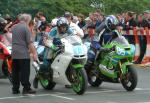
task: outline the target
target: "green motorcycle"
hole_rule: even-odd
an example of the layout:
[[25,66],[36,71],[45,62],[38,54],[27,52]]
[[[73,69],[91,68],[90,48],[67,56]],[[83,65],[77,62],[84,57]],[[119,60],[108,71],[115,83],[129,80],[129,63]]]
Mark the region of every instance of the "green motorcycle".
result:
[[138,79],[137,77],[137,73],[134,67],[132,62],[134,55],[135,50],[135,46],[131,44],[130,44],[127,46],[125,46],[115,41],[113,41],[111,42],[106,44],[102,47],[109,49],[111,48],[111,51],[107,52],[101,52],[97,53],[97,56],[93,64],[87,66],[86,64],[86,69],[88,77],[88,81],[91,86],[96,87],[100,86],[101,85],[103,81],[108,82],[117,83],[121,83],[124,88],[128,91],[132,91],[136,88]]

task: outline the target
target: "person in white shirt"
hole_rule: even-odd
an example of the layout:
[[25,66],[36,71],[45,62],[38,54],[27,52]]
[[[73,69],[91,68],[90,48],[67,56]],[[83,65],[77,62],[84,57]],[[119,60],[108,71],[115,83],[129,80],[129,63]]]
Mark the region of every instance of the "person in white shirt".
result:
[[80,37],[82,37],[80,38],[84,37],[84,33],[82,29],[76,24],[72,22],[73,18],[73,14],[69,12],[65,12],[64,17],[68,20],[70,28],[74,31],[74,34],[76,34]]

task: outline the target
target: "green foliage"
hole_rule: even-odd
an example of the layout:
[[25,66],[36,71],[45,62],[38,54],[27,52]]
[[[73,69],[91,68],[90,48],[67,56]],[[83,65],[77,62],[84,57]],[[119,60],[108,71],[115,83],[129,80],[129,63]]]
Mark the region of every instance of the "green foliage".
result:
[[[43,11],[46,16],[48,20],[50,20],[56,16],[60,16],[63,15],[65,11],[69,11],[74,13],[75,14],[81,13],[87,16],[88,16],[88,14],[98,8],[99,9],[105,13],[103,14],[112,14],[121,13],[127,11],[133,11],[139,13],[143,12],[145,10],[150,10],[150,1],[148,0],[14,0],[0,0],[0,12],[2,15],[9,14],[14,17],[20,13],[27,12],[25,13],[30,13],[34,16],[39,11]],[[92,4],[96,7],[92,7],[91,5]]]

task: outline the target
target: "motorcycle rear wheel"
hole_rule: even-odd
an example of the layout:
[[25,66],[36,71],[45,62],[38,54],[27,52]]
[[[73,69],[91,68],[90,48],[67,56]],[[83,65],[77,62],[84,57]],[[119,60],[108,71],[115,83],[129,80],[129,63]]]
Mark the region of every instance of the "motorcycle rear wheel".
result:
[[90,72],[86,74],[88,74],[88,81],[90,85],[94,87],[98,87],[102,84],[102,80],[99,78],[99,74],[98,71],[97,71],[93,69],[89,71]]
[[42,87],[47,90],[52,90],[55,86],[57,84],[45,78],[41,77],[40,78],[39,80]]

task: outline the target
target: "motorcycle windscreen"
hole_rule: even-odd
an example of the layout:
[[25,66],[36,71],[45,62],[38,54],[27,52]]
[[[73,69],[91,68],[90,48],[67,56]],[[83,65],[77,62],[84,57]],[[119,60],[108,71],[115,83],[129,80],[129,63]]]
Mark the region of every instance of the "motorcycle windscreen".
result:
[[75,45],[77,46],[73,46],[74,57],[75,56],[84,56],[85,54],[84,55],[85,51],[86,50],[84,50],[82,45]]

